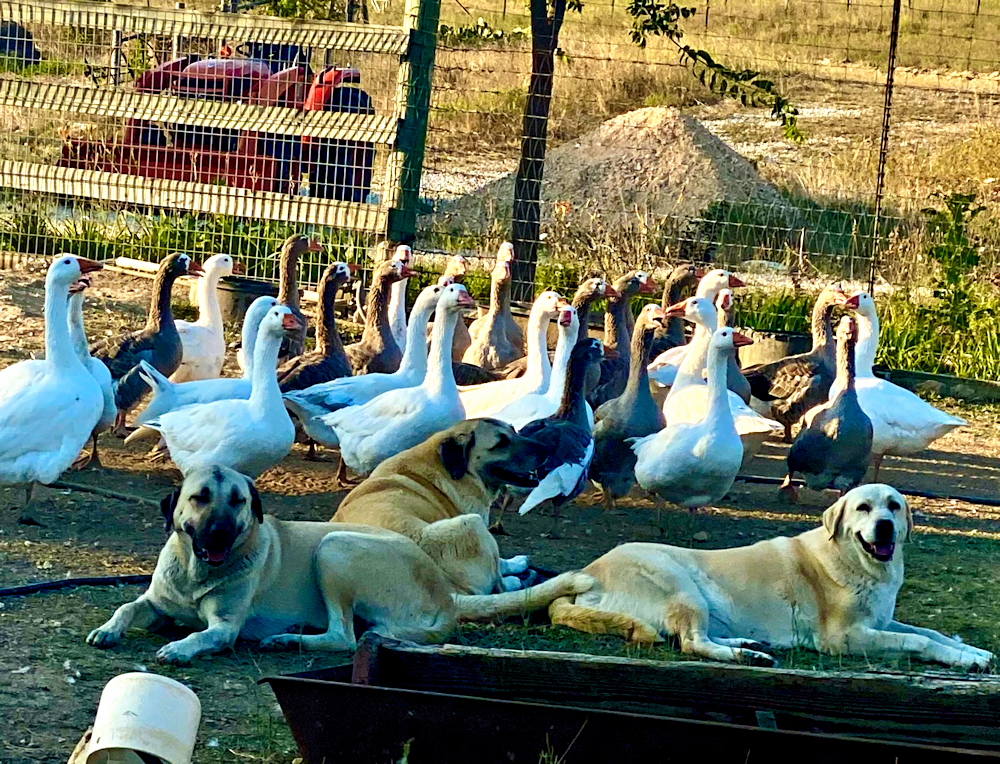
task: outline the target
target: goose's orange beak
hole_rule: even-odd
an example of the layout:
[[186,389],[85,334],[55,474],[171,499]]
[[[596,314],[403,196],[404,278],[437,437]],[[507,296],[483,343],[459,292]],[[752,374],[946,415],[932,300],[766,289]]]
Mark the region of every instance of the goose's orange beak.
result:
[[669,306],[664,310],[664,317],[668,318],[675,317],[684,317],[686,313],[687,301],[683,301]]
[[359,269],[359,265],[352,263],[347,263],[347,265],[349,272],[352,276],[356,275]]
[[202,266],[198,262],[191,260],[188,266],[187,273],[188,276],[199,277],[204,275],[204,270]]
[[742,333],[734,331],[733,334],[733,343],[735,348],[737,348],[754,344],[753,340]]
[[733,274],[730,274],[728,284],[730,288],[742,287],[746,286],[745,282]]
[[78,257],[77,259],[81,273],[82,274],[98,271],[103,269],[103,265],[100,263],[86,258]]
[[282,322],[282,328],[287,331],[294,331],[302,328],[302,322],[293,314],[289,313],[283,315]]
[[322,244],[318,240],[314,239],[310,239],[308,246],[308,251],[313,252],[322,252]]
[[622,295],[610,284],[605,284],[603,296],[607,298],[618,298]]
[[641,283],[638,292],[641,294],[654,294],[657,290],[657,286],[655,282],[651,277],[647,277],[645,282]]

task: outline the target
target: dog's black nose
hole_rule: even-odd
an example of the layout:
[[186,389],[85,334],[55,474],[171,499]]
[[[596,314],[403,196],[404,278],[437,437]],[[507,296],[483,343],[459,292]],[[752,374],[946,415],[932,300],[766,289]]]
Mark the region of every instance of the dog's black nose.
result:
[[217,550],[227,550],[234,540],[235,532],[235,526],[229,517],[219,519],[212,519],[206,526],[202,535],[202,547],[206,549]]
[[890,520],[884,519],[877,521],[875,529],[875,538],[876,542],[889,542],[894,540],[895,530],[894,523]]

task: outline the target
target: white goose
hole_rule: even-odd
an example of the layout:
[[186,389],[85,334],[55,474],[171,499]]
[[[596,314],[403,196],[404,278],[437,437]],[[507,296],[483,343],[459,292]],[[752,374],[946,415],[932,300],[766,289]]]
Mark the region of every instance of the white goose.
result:
[[35,482],[51,483],[74,462],[99,421],[104,407],[101,387],[75,350],[69,332],[69,289],[83,274],[101,269],[101,265],[89,260],[61,254],[49,267],[46,278],[45,299],[45,356],[43,373],[31,362],[16,363],[0,371],[0,484],[27,484],[26,508],[30,503]]
[[[704,382],[703,374],[709,354],[711,338],[717,329],[717,309],[707,298],[693,297],[667,309],[666,316],[680,316],[696,324],[696,331],[689,346],[689,351],[678,371],[676,378],[663,406],[663,411],[667,424],[700,421],[710,405],[710,394]],[[746,455],[750,458],[758,451],[766,438],[774,434],[783,433],[783,426],[778,422],[768,419],[752,409],[735,393],[728,391],[728,398],[735,426],[743,442]],[[751,340],[735,332],[730,336],[736,347],[749,344]]]
[[632,447],[637,457],[635,473],[638,484],[647,490],[653,491],[669,502],[690,508],[705,506],[721,499],[730,490],[743,460],[743,444],[736,428],[730,405],[731,395],[727,389],[727,356],[734,352],[734,330],[725,327],[711,334],[708,343],[708,369],[707,404],[700,417],[692,421],[670,423],[659,432],[634,441]]
[[114,396],[113,383],[110,371],[104,363],[90,355],[84,324],[83,310],[84,306],[84,290],[91,285],[90,276],[83,276],[71,290],[69,305],[69,333],[75,350],[82,363],[87,367],[101,388],[103,400],[103,407],[101,415],[91,435],[91,452],[87,457],[82,455],[71,465],[76,469],[82,469],[94,465],[100,467],[97,445],[98,435],[110,429],[114,422],[117,414],[117,407]]
[[285,407],[298,418],[306,434],[315,441],[330,447],[338,446],[337,432],[324,423],[323,416],[346,407],[360,406],[389,391],[417,386],[422,383],[427,372],[428,360],[424,345],[420,339],[445,287],[452,283],[451,277],[442,277],[437,285],[426,287],[414,302],[407,331],[408,341],[398,371],[391,373],[374,373],[337,379],[301,390],[284,393]]
[[548,291],[542,293],[535,301],[529,316],[527,336],[527,370],[522,377],[460,388],[460,395],[468,417],[473,418],[491,416],[512,402],[528,394],[543,393],[548,389],[551,373],[551,363],[548,354],[546,341],[549,321],[568,303],[556,292]]
[[[662,387],[669,387],[674,384],[674,379],[693,343],[689,343],[666,350],[651,361],[648,367],[648,373],[651,381]],[[715,269],[705,274],[700,280],[694,296],[704,298],[714,305],[721,290],[727,288],[733,288],[745,286],[743,281],[727,270],[721,269]]]
[[[879,323],[874,301],[867,291],[858,291],[848,298],[844,308],[854,311],[858,318],[859,338],[856,347],[856,373],[855,386],[859,404],[871,421],[873,429],[872,451],[875,470],[873,481],[877,481],[880,466],[884,455],[906,456],[924,450],[934,441],[956,428],[968,424],[965,420],[946,413],[932,406],[913,393],[890,382],[873,376],[873,368],[879,337]],[[839,393],[836,382],[831,388],[829,396],[831,400]]]
[[275,372],[278,354],[285,332],[295,332],[301,330],[300,321],[287,306],[279,305],[270,310],[261,322],[253,354],[252,391],[248,400],[221,400],[181,408],[147,421],[146,426],[159,431],[165,440],[172,459],[184,475],[195,468],[218,464],[227,466],[254,478],[286,456],[294,443],[295,429],[283,404]]
[[224,364],[226,347],[223,323],[217,290],[220,279],[234,273],[234,261],[230,255],[218,254],[207,259],[202,266],[204,273],[197,285],[197,301],[200,315],[195,323],[177,320],[175,324],[182,343],[183,352],[181,364],[169,379],[176,383],[219,378]]
[[[134,422],[140,425],[165,413],[190,405],[229,399],[250,399],[254,364],[254,354],[260,323],[266,314],[279,304],[276,298],[262,295],[253,302],[244,316],[241,346],[246,349],[246,367],[241,378],[224,378],[199,380],[176,384],[147,363],[140,362],[143,377],[153,392],[153,397]],[[140,428],[126,439],[126,443],[148,438],[151,432],[148,428]]]
[[[570,305],[564,305],[558,314],[559,335],[554,356],[552,360],[552,369],[548,389],[543,393],[531,393],[513,401],[492,416],[511,425],[518,430],[530,422],[552,416],[558,411],[565,390],[571,354],[579,332],[579,318],[577,310]],[[592,408],[584,401],[591,432],[594,426],[594,416]]]
[[430,357],[426,375],[421,386],[388,391],[360,407],[352,407],[333,412],[323,417],[324,423],[335,431],[340,445],[342,461],[359,475],[367,475],[384,460],[420,443],[433,434],[449,427],[465,418],[465,412],[459,397],[452,367],[451,350],[455,325],[463,309],[477,307],[462,285],[452,284],[444,288],[437,303]]
[[[406,290],[408,279],[404,278],[392,284],[390,293],[389,312],[390,328],[394,339],[401,352],[405,352],[408,338],[406,311]],[[392,262],[399,262],[409,267],[412,254],[411,248],[406,245],[398,245],[392,258]]]
[[[69,287],[68,326],[70,338],[75,351],[83,364],[91,373],[101,387],[103,399],[103,407],[101,415],[91,435],[91,453],[81,455],[70,465],[74,469],[84,469],[92,465],[100,466],[97,448],[97,436],[108,430],[114,422],[117,412],[113,387],[113,382],[110,371],[104,363],[90,355],[84,325],[84,290],[91,285],[90,275],[83,275]],[[18,368],[25,375],[21,378],[26,381],[31,373],[32,384],[46,374],[47,368],[44,358],[21,362]]]

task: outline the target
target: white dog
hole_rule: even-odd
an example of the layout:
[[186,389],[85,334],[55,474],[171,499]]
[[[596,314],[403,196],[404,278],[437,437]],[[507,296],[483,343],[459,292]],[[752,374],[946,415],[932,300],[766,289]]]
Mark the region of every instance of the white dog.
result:
[[678,637],[682,651],[721,661],[774,662],[761,645],[783,648],[800,646],[831,654],[907,656],[960,668],[986,669],[994,655],[931,630],[894,621],[896,598],[904,579],[903,544],[912,530],[912,513],[901,494],[886,484],[870,484],[853,489],[825,511],[822,526],[794,537],[781,537],[738,548],[722,550],[696,550],[649,543],[624,543],[583,569],[599,582],[588,592],[556,600],[550,607],[551,622],[591,633],[614,633],[638,642],[661,641],[666,633]]

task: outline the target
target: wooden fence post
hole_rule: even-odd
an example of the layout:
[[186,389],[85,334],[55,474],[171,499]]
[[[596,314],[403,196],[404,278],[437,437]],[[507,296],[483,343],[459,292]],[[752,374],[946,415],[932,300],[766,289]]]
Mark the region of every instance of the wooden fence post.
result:
[[411,240],[415,232],[420,183],[426,142],[433,71],[440,11],[440,0],[406,0],[403,29],[410,35],[408,51],[404,56],[399,69],[396,100],[396,117],[399,122],[397,142],[387,161],[386,178],[382,203],[388,210],[387,238],[395,242]]

